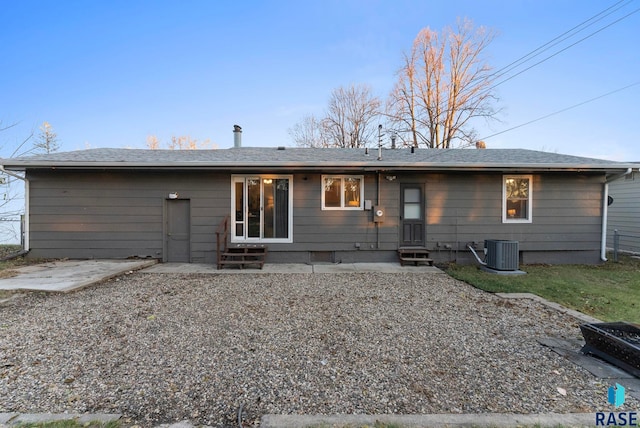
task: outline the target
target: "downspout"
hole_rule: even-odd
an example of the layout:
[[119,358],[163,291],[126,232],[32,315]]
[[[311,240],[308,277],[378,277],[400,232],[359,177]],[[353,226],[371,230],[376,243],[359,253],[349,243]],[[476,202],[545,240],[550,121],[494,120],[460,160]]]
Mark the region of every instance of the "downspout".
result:
[[25,178],[19,175],[12,172],[8,171],[4,168],[4,165],[0,165],[0,172],[4,173],[8,175],[21,180],[25,182],[25,208],[24,235],[24,246],[23,251],[28,252],[30,248],[29,237],[30,233],[29,232],[29,182],[26,176],[26,170],[25,173]]
[[[376,175],[377,179],[377,204],[379,207],[380,203],[380,195],[381,191],[380,186],[380,172],[378,171]],[[376,249],[380,249],[380,241],[379,226],[379,222],[375,222],[376,230],[376,238],[377,242],[376,243]],[[375,213],[372,214],[375,216]]]
[[605,262],[607,261],[606,254],[607,225],[608,219],[608,193],[609,183],[615,181],[632,173],[632,168],[628,168],[625,172],[605,179],[603,186],[603,212],[602,219],[601,242],[601,252],[600,259]]
[[[379,124],[378,129],[378,156],[377,160],[380,161],[382,158],[382,133],[381,135],[383,124]],[[377,205],[380,206],[380,170],[377,173]],[[380,249],[380,237],[379,228],[380,230],[379,222],[376,222],[376,249]],[[374,215],[375,217],[375,212]]]

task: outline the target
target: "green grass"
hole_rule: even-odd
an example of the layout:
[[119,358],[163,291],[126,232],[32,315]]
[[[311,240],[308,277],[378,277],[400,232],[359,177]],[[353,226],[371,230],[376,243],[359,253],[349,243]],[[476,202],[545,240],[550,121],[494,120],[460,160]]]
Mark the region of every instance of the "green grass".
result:
[[505,292],[509,293],[528,292],[605,321],[624,321],[640,323],[640,259],[623,256],[617,262],[609,261],[600,265],[532,265],[520,266],[521,270],[526,271],[527,275],[499,275],[482,271],[476,266],[463,266],[451,265],[445,269],[448,274],[456,278],[488,292]]

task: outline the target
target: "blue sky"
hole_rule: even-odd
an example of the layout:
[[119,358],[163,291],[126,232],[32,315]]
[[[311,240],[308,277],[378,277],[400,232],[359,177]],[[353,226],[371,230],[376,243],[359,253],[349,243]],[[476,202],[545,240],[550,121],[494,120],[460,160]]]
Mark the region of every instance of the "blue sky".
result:
[[[463,16],[498,33],[486,53],[492,67],[499,69],[618,2],[620,10],[526,65],[530,65],[612,23],[596,34],[497,87],[501,122],[476,126],[481,136],[485,137],[640,81],[640,12],[640,2],[566,0],[452,1],[245,1],[70,1],[3,0],[0,18],[0,122],[17,126],[0,133],[1,156],[8,156],[22,139],[46,121],[51,123],[64,150],[104,147],[144,148],[147,135],[153,134],[166,143],[172,135],[188,135],[199,140],[212,140],[220,149],[233,146],[233,124],[242,125],[244,146],[273,146],[293,144],[287,131],[308,114],[322,115],[332,90],[349,84],[368,84],[379,97],[386,98],[396,79],[395,73],[418,32],[425,27],[439,30]],[[488,148],[525,148],[624,161],[640,161],[640,137],[637,101],[640,96],[640,84],[530,125],[485,139]]]

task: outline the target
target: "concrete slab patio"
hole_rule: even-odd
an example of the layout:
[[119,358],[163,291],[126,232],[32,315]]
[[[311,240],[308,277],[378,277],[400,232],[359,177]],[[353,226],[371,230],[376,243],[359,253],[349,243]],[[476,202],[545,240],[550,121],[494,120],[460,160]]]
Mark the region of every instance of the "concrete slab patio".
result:
[[209,264],[185,263],[159,263],[155,260],[62,260],[11,269],[16,273],[12,277],[0,279],[0,290],[16,291],[21,290],[31,291],[68,292],[80,289],[104,280],[130,272],[143,269],[149,273],[179,273],[188,274],[199,273],[229,275],[249,274],[298,273],[327,273],[372,272],[397,273],[404,272],[443,273],[440,269],[432,266],[408,266],[402,267],[397,263],[356,263],[334,264],[265,264],[263,269],[251,268],[242,269],[232,268],[218,270],[215,265]]
[[[596,413],[548,414],[467,414],[379,415],[348,414],[342,415],[280,415],[268,414],[261,417],[260,426],[266,428],[281,428],[338,427],[375,426],[379,424],[386,424],[408,428],[412,427],[431,428],[462,427],[489,427],[493,428],[502,427],[527,426],[546,427],[568,426],[575,427],[588,427],[593,426],[596,419]],[[34,414],[0,413],[0,427],[18,426],[25,424],[38,424],[72,420],[80,424],[97,423],[105,424],[121,420],[122,414]],[[189,420],[159,425],[156,428],[191,428],[196,427]]]
[[48,424],[56,422],[73,421],[81,425],[90,424],[90,423],[103,425],[120,420],[123,414],[91,414],[69,413],[61,413],[57,414],[51,413],[37,413],[33,414],[23,413],[0,413],[0,427],[42,424]]
[[529,426],[542,427],[556,427],[560,426],[573,427],[592,427],[597,419],[595,413],[552,414],[494,414],[437,414],[415,415],[264,415],[261,419],[260,426],[264,428],[297,428],[320,427],[348,427],[375,426],[379,424],[386,424],[408,428],[426,428],[477,427],[505,428]]
[[308,264],[279,263],[265,264],[263,269],[255,268],[247,268],[243,269],[235,268],[227,268],[219,270],[215,265],[207,264],[185,263],[161,263],[145,269],[145,272],[152,273],[199,273],[222,274],[248,274],[291,273],[338,273],[361,272],[404,273],[444,273],[435,266],[406,266],[402,267],[399,263],[370,263]]
[[154,265],[156,260],[66,260],[62,261],[56,261],[12,269],[17,274],[9,278],[0,279],[0,290],[24,290],[58,292],[68,292],[82,288],[103,280]]

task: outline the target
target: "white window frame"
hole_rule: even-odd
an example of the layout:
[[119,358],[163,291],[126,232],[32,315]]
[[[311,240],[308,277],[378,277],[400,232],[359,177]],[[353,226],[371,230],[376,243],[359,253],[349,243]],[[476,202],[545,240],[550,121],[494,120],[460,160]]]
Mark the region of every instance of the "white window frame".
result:
[[[533,194],[533,175],[521,175],[504,175],[502,178],[502,223],[532,223]],[[527,218],[509,218],[507,214],[507,191],[506,184],[508,179],[526,179],[529,181],[527,207]]]
[[[321,176],[321,206],[322,210],[364,210],[364,175],[334,175],[329,174]],[[360,180],[360,202],[359,206],[345,206],[344,189],[345,178],[356,178]],[[340,179],[340,207],[329,207],[325,206],[325,178]]]
[[[231,243],[293,243],[293,175],[250,174],[236,175],[231,175],[231,223],[230,227],[231,231]],[[263,179],[289,179],[288,212],[288,238],[253,238],[247,237],[248,227],[247,228],[248,208],[247,200],[248,196],[246,180],[253,178],[260,179],[260,211],[261,215],[260,224],[260,236],[263,236],[263,229],[264,225],[262,216],[264,212],[264,198]],[[243,182],[243,237],[239,237],[235,235],[236,227],[235,206],[236,200],[236,182]]]

